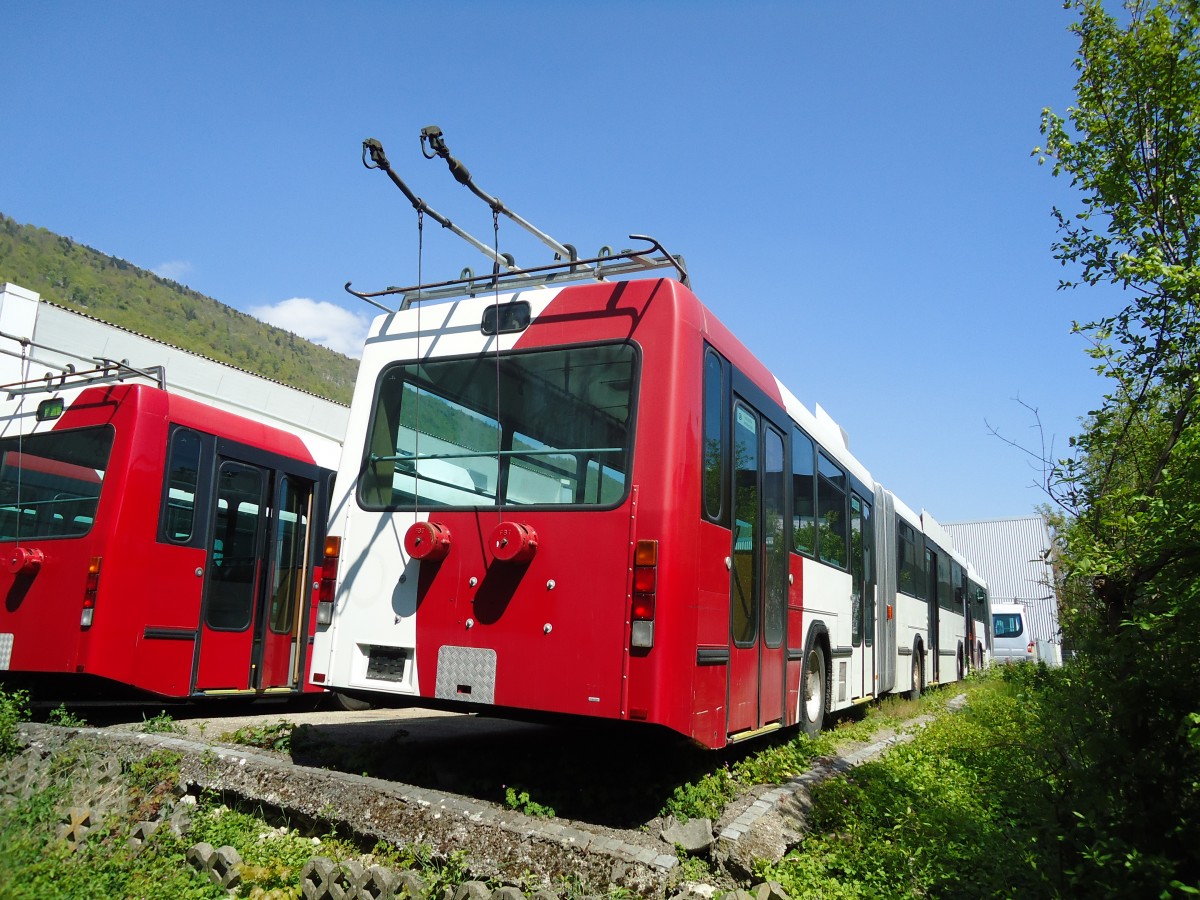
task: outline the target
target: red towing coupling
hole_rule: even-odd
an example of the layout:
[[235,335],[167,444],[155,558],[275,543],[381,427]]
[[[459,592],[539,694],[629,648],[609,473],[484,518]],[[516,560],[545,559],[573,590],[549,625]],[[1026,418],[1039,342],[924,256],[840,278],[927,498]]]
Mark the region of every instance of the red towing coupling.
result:
[[498,562],[526,562],[532,559],[538,548],[538,537],[535,530],[530,525],[514,522],[501,522],[493,529],[490,539],[491,551]]
[[443,560],[447,555],[451,547],[451,535],[449,529],[442,525],[431,522],[416,522],[408,528],[404,538],[404,548],[411,558],[421,561],[426,560],[433,562]]
[[34,548],[17,547],[13,551],[7,563],[8,572],[15,575],[32,575],[38,572],[45,558],[42,550]]

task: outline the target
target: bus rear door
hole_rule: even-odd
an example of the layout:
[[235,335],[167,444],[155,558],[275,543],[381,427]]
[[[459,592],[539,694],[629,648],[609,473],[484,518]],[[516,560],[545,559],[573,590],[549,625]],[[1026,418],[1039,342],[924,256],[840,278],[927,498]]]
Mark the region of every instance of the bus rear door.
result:
[[222,458],[218,469],[213,522],[209,540],[195,691],[204,692],[290,690],[301,685],[301,637],[303,628],[308,565],[307,552],[313,482],[235,459]]

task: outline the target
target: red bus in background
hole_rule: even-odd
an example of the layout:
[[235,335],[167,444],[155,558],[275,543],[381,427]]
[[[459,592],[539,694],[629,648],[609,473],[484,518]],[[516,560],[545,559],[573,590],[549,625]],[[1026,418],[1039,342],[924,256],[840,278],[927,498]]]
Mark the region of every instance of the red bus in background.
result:
[[72,388],[73,374],[35,390],[15,385],[3,406],[0,457],[0,679],[5,685],[31,688],[35,700],[288,695],[321,690],[307,678],[315,616],[314,587],[321,557],[332,475],[300,436],[145,384],[120,383],[131,375],[115,367],[82,382],[113,381]]
[[[713,747],[791,725],[817,731],[827,713],[893,691],[908,691],[961,677],[969,660],[966,611],[969,567],[933,520],[900,504],[849,451],[844,433],[823,410],[808,411],[692,294],[684,277],[611,281],[595,270],[593,283],[562,286],[529,270],[457,286],[410,289],[400,309],[377,317],[365,345],[348,426],[323,569],[312,677],[316,683],[362,699],[522,714],[563,714],[658,724]],[[646,264],[650,250],[624,256]]]

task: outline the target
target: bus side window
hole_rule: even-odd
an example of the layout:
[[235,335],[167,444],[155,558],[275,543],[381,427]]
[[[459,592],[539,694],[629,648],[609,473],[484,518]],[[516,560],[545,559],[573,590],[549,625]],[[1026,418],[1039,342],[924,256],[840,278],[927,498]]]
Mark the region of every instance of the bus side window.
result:
[[201,440],[195,432],[180,427],[171,435],[166,474],[166,488],[164,492],[162,518],[162,533],[167,540],[176,543],[187,543],[193,538],[195,525],[196,494],[199,476],[201,449]]
[[817,524],[815,500],[816,492],[814,460],[814,445],[811,439],[798,429],[793,429],[792,435],[793,461],[793,536],[794,550],[809,556],[815,555],[817,531]]
[[703,438],[702,458],[704,513],[709,520],[721,524],[725,522],[726,469],[725,460],[727,456],[726,425],[725,375],[722,359],[710,348],[706,354],[704,363]]

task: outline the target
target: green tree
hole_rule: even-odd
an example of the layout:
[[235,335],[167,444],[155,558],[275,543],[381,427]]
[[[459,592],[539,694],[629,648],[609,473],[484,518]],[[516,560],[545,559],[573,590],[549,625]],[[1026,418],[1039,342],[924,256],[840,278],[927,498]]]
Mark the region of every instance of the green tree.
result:
[[1077,213],[1054,209],[1059,229],[1054,255],[1079,275],[1062,286],[1109,284],[1122,288],[1123,308],[1073,327],[1088,338],[1097,369],[1108,379],[1109,389],[1072,444],[1075,452],[1052,471],[1051,490],[1067,513],[1059,523],[1066,574],[1061,607],[1065,636],[1078,648],[1078,700],[1094,706],[1075,745],[1062,748],[1067,766],[1063,784],[1075,822],[1065,844],[1078,884],[1100,893],[1194,885],[1200,877],[1200,745],[1196,661],[1200,656],[1200,333],[1197,322],[1200,266],[1200,6],[1197,0],[1129,1],[1114,15],[1101,0],[1069,0],[1079,44],[1075,105],[1063,116],[1046,109],[1041,117],[1045,146],[1034,151],[1059,176],[1067,176],[1082,198]]

